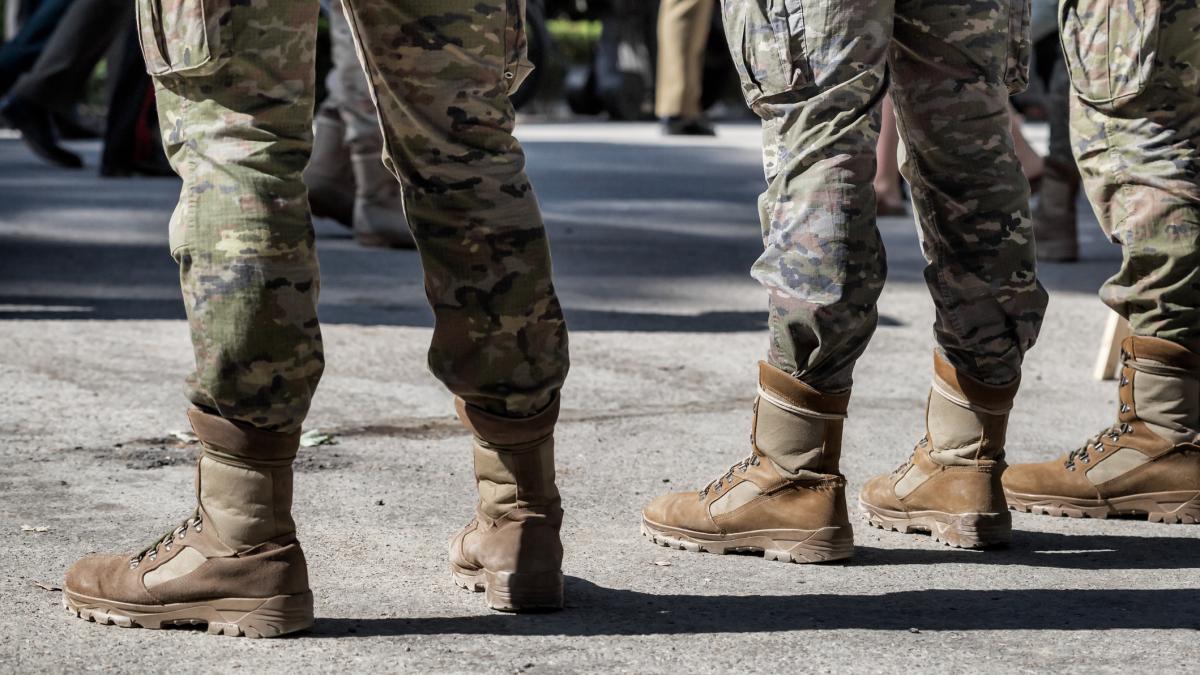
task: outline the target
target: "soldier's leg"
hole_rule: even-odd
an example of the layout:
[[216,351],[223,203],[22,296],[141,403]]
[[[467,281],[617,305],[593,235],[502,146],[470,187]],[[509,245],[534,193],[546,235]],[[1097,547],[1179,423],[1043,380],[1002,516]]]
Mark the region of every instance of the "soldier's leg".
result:
[[458,583],[487,593],[489,606],[507,610],[556,608],[562,604],[561,546],[558,535],[562,514],[554,481],[552,433],[558,412],[558,393],[567,372],[567,336],[562,311],[554,291],[547,239],[536,198],[524,170],[524,154],[512,133],[515,115],[509,99],[530,67],[525,57],[524,4],[521,0],[345,0],[345,4],[383,125],[385,161],[402,182],[405,208],[421,256],[427,294],[436,320],[428,361],[433,373],[459,397],[458,414],[475,435],[475,468],[481,497],[476,520],[454,540],[451,557]]
[[1047,95],[1049,114],[1049,152],[1045,160],[1045,170],[1037,205],[1032,216],[1039,260],[1071,262],[1078,259],[1077,220],[1076,203],[1079,195],[1080,177],[1071,149],[1069,115],[1070,83],[1061,53],[1051,71]]
[[1122,268],[1100,289],[1103,302],[1131,322],[1134,335],[1123,343],[1117,422],[1077,449],[1052,462],[1014,467],[1004,481],[1011,504],[1020,509],[1058,515],[1103,517],[1120,513],[1145,513],[1151,521],[1200,523],[1200,456],[1194,451],[1200,436],[1200,93],[1196,73],[1200,71],[1200,44],[1194,39],[1200,8],[1184,0],[1153,0],[1132,4],[1117,13],[1100,0],[1066,0],[1060,8],[1062,39],[1072,85],[1071,136],[1084,187],[1106,234],[1123,247]]
[[660,4],[657,30],[658,48],[655,93],[655,115],[664,121],[668,133],[699,134],[712,129],[701,120],[703,113],[701,104],[704,60],[714,4],[712,0],[666,0]]
[[207,622],[210,633],[275,635],[302,629],[312,624],[312,597],[291,514],[292,462],[298,447],[299,431],[324,364],[316,312],[318,270],[302,172],[310,151],[314,80],[316,2],[269,0],[231,5],[183,0],[139,0],[142,49],[154,80],[167,155],[184,182],[170,228],[171,252],[178,262],[197,366],[188,381],[188,396],[196,407],[188,413],[203,449],[197,473],[198,508],[192,518],[135,557],[107,556],[86,558],[71,568],[64,585],[64,600],[74,612],[101,622],[156,627],[175,621]]
[[758,201],[765,249],[751,273],[769,292],[770,363],[761,363],[752,437],[753,454],[701,491],[666,495],[650,503],[643,512],[643,531],[657,543],[713,552],[758,548],[768,559],[810,562],[848,558],[854,549],[839,464],[841,435],[854,365],[877,326],[876,304],[885,276],[884,250],[875,223],[874,150],[879,128],[879,109],[887,87],[886,56],[892,28],[892,0],[795,3],[772,0],[725,0],[723,9],[728,40],[747,102],[763,120],[764,162],[768,188]]
[[926,415],[927,432],[903,470],[868,481],[860,498],[872,524],[905,532],[927,532],[949,545],[976,548],[1005,543],[1012,532],[1001,486],[1006,420],[1018,387],[1023,355],[1037,337],[1048,296],[1036,278],[1028,189],[1010,134],[1008,96],[1023,87],[1028,73],[1028,0],[898,0],[891,62],[894,73],[892,95],[907,153],[902,170],[910,183],[927,266],[924,273],[936,307],[934,377]]

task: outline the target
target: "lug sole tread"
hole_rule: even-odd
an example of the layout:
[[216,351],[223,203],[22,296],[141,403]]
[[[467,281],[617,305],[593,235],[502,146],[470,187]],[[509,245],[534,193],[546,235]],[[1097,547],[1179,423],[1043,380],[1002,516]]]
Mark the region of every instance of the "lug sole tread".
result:
[[1148,522],[1166,524],[1200,524],[1200,492],[1188,491],[1175,492],[1143,493],[1105,500],[1088,500],[1057,496],[1027,495],[1005,490],[1005,496],[1012,511],[1057,517],[1104,519],[1111,517],[1144,517]]
[[[76,617],[102,625],[113,625],[125,628],[142,628],[154,630],[182,626],[204,626],[207,633],[232,637],[266,638],[277,637],[311,628],[314,622],[312,593],[308,592],[302,594],[264,598],[254,607],[254,599],[240,599],[220,598],[207,601],[159,606],[132,605],[74,595],[64,590],[62,602],[67,611]],[[230,604],[239,605],[244,607],[221,607]]]
[[641,531],[643,535],[659,546],[692,552],[709,553],[722,555],[736,553],[758,554],[770,561],[797,563],[820,563],[840,561],[852,557],[854,549],[851,526],[833,526],[811,531],[796,531],[801,538],[794,540],[781,540],[759,535],[730,535],[710,540],[695,538],[682,533],[659,530],[643,520]]
[[1011,542],[1011,516],[1007,511],[999,513],[975,513],[957,514],[933,511],[922,511],[906,514],[882,510],[860,501],[860,506],[868,524],[878,529],[906,534],[926,534],[936,542],[955,548],[978,550],[1005,547]]

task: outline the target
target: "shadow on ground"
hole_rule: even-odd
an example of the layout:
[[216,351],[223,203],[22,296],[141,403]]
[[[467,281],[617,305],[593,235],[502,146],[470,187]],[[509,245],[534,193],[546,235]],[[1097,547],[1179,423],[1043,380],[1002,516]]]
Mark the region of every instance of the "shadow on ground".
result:
[[[1080,590],[1043,588],[979,590],[936,589],[865,595],[798,594],[786,595],[695,595],[667,586],[654,594],[604,587],[576,577],[566,578],[567,609],[560,613],[536,615],[491,614],[475,617],[383,618],[319,618],[311,638],[454,634],[541,635],[615,635],[770,632],[803,629],[933,630],[944,631],[1021,629],[1052,630],[1165,629],[1190,628],[1200,630],[1200,588],[1133,590],[1100,588]],[[882,566],[951,563],[1080,569],[1082,576],[1093,570],[1179,570],[1190,576],[1200,555],[1200,541],[1194,538],[1069,535],[1020,531],[1015,545],[1000,551],[975,552],[946,549],[885,549],[859,547],[853,565]]]

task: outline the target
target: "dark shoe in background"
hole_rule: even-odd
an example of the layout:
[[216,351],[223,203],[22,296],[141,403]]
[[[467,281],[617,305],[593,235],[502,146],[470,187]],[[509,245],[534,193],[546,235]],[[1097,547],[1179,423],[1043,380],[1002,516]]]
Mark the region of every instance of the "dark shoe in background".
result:
[[73,112],[69,114],[52,113],[51,118],[59,138],[63,140],[96,140],[102,138],[102,132],[92,127],[77,114]]
[[716,132],[710,122],[702,118],[691,118],[671,117],[663,120],[663,134],[674,136],[715,136]]
[[24,142],[37,156],[50,163],[65,168],[77,169],[83,166],[82,158],[58,145],[58,139],[50,112],[29,101],[14,97],[9,97],[0,102],[0,115],[14,128],[20,131]]

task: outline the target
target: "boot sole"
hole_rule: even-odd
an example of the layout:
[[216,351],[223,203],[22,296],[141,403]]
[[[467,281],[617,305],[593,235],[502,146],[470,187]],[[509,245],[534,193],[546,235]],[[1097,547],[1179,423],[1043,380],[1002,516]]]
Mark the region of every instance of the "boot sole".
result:
[[1106,519],[1111,516],[1146,516],[1148,522],[1170,524],[1200,524],[1200,491],[1183,491],[1144,493],[1107,499],[1081,499],[1058,496],[1023,494],[1004,490],[1010,509],[1022,512],[1061,517]]
[[729,535],[711,534],[664,526],[643,518],[641,532],[654,543],[664,547],[675,548],[687,551],[719,554],[740,553],[760,553],[766,560],[797,563],[815,563],[830,562],[850,558],[854,552],[852,529],[850,525],[825,527],[815,530],[797,530],[779,529],[750,531]]
[[63,589],[63,606],[77,617],[103,625],[116,625],[120,627],[158,629],[173,626],[206,625],[208,634],[236,637],[263,638],[275,637],[311,628],[314,622],[313,597],[310,591],[294,595],[281,595],[268,598],[220,598],[201,602],[160,605],[143,605],[117,602],[82,595]]
[[928,534],[934,541],[953,547],[967,549],[982,549],[1007,546],[1011,540],[1011,514],[1006,511],[998,513],[951,513],[936,511],[900,512],[879,508],[860,500],[860,506],[869,524],[879,529],[895,531],[904,534],[919,533]]
[[561,610],[564,606],[563,573],[537,573],[493,572],[485,569],[471,570],[458,567],[452,564],[451,569],[454,583],[461,588],[474,592],[484,592],[486,605],[491,609],[504,612],[545,612]]

